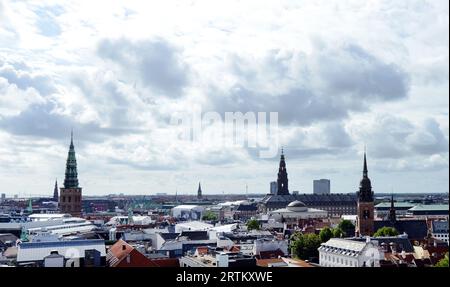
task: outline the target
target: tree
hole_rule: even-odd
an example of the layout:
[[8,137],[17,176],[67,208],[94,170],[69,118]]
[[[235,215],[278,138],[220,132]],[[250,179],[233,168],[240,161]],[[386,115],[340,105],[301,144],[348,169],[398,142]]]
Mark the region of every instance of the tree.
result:
[[293,256],[299,258],[303,260],[310,260],[310,258],[318,257],[319,254],[318,249],[321,245],[321,241],[319,236],[315,234],[302,234],[294,234],[291,238],[291,243],[290,245]]
[[435,267],[449,267],[449,253],[447,252],[445,256],[445,257],[435,264]]
[[391,227],[390,227],[385,226],[380,228],[375,232],[374,237],[379,237],[392,236],[396,236],[399,234],[398,232],[395,228]]
[[202,220],[209,221],[213,221],[217,220],[217,216],[214,212],[210,211],[206,211],[203,216],[202,219]]
[[345,233],[341,228],[337,227],[332,230],[333,238],[341,238],[345,236]]
[[345,236],[349,236],[350,234],[354,232],[355,228],[354,224],[349,220],[343,220],[338,224],[338,228],[339,228],[344,232]]
[[331,238],[333,237],[333,233],[331,229],[328,227],[326,227],[322,229],[319,234],[319,239],[320,237],[321,242],[326,242]]
[[248,230],[250,231],[251,230],[258,230],[260,229],[260,225],[259,221],[255,219],[252,219],[248,221],[246,225]]

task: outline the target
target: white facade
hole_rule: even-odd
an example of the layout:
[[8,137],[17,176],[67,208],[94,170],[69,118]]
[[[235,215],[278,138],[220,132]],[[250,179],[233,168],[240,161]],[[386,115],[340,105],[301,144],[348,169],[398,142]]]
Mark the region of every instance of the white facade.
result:
[[195,205],[181,205],[174,207],[172,210],[172,216],[178,219],[193,220],[199,220],[201,219],[205,209],[203,206]]
[[131,217],[125,216],[113,216],[106,224],[106,225],[111,226],[126,225],[130,224],[139,225],[147,225],[151,224],[155,222],[150,216],[131,216],[132,222],[129,222],[130,218]]
[[64,267],[64,260],[65,260],[64,256],[57,254],[52,254],[44,258],[44,267]]
[[384,259],[384,252],[379,247],[377,241],[368,240],[364,242],[347,239],[341,239],[333,238],[325,243],[322,243],[318,250],[319,250],[319,264],[323,267],[379,267],[380,260]]
[[432,222],[432,233],[431,231],[432,238],[449,243],[449,236],[448,221],[436,221]]
[[278,220],[282,218],[282,217],[286,220],[297,221],[303,219],[322,219],[328,217],[328,212],[326,211],[313,208],[309,208],[303,203],[299,201],[293,201],[285,208],[274,210],[268,212],[270,218]]
[[328,179],[321,179],[317,180],[314,180],[313,183],[313,193],[316,194],[330,194],[330,180]]
[[57,252],[59,254],[65,257],[65,259],[77,259],[85,257],[85,251],[94,249],[100,252],[101,257],[106,257],[106,250],[104,240],[97,239],[95,240],[78,240],[66,241],[44,242],[22,243],[18,245],[17,261],[18,263],[31,262],[43,261],[45,257]]
[[32,221],[45,221],[59,219],[69,218],[73,217],[69,214],[32,214],[27,217]]
[[175,231],[176,233],[180,233],[183,231],[207,231],[213,228],[214,226],[210,224],[204,222],[198,221],[189,221],[187,222],[179,223],[175,225]]

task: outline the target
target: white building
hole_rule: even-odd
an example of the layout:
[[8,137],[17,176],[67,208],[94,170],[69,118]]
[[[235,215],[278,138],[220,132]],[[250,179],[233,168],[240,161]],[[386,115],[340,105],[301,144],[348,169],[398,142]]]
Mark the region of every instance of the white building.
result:
[[110,226],[129,225],[133,224],[134,225],[147,225],[151,224],[155,222],[150,216],[133,216],[135,215],[131,216],[131,220],[133,222],[128,222],[130,221],[130,217],[128,216],[115,216],[110,219],[106,224],[106,225]]
[[60,219],[69,218],[73,217],[69,214],[43,214],[37,213],[39,214],[32,214],[27,217],[32,221],[46,221]]
[[193,220],[199,220],[201,219],[205,209],[203,206],[195,205],[181,205],[174,207],[172,210],[172,216],[178,219]]
[[318,249],[319,253],[319,264],[323,267],[379,267],[380,260],[384,259],[384,252],[378,247],[378,242],[368,239],[364,242],[347,239],[333,238],[322,244]]
[[316,194],[330,194],[330,180],[328,179],[321,179],[317,180],[314,180],[313,183],[313,193]]
[[449,234],[448,221],[433,221],[432,224],[432,229],[431,234],[433,238],[439,240],[449,243]]
[[315,219],[323,219],[328,217],[328,212],[326,211],[312,208],[308,208],[303,202],[298,201],[294,201],[289,203],[287,207],[285,208],[269,211],[269,217],[278,220],[284,219],[288,223],[294,223],[300,220]]
[[180,233],[183,231],[207,231],[214,227],[213,225],[204,222],[198,221],[187,221],[189,222],[184,222],[176,224],[175,227],[175,231],[176,233]]
[[84,263],[86,257],[90,252],[95,251],[101,259],[106,257],[106,249],[104,240],[98,239],[93,240],[79,240],[63,241],[41,242],[20,243],[18,246],[17,261],[19,265],[27,264],[31,263],[40,265],[45,263],[45,259],[48,259],[48,256],[57,254],[64,257],[65,261],[65,266],[71,266],[75,267],[80,266]]

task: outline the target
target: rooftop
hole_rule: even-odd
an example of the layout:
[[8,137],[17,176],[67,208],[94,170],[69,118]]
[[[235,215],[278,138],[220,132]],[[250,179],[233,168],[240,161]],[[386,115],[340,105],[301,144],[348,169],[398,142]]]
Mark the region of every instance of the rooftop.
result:
[[443,204],[431,204],[427,205],[419,204],[409,209],[409,211],[449,211],[449,205]]

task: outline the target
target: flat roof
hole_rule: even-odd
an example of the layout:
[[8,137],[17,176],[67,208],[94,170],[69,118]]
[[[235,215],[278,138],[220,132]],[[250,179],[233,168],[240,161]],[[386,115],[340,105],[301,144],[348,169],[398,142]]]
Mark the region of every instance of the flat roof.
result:
[[[408,202],[394,202],[394,207],[397,208],[410,208],[416,206],[416,204]],[[375,208],[389,208],[391,207],[391,203],[389,202],[382,202],[376,205],[375,204]]]
[[420,204],[408,209],[411,211],[449,211],[449,205],[443,204],[432,204],[426,205]]

